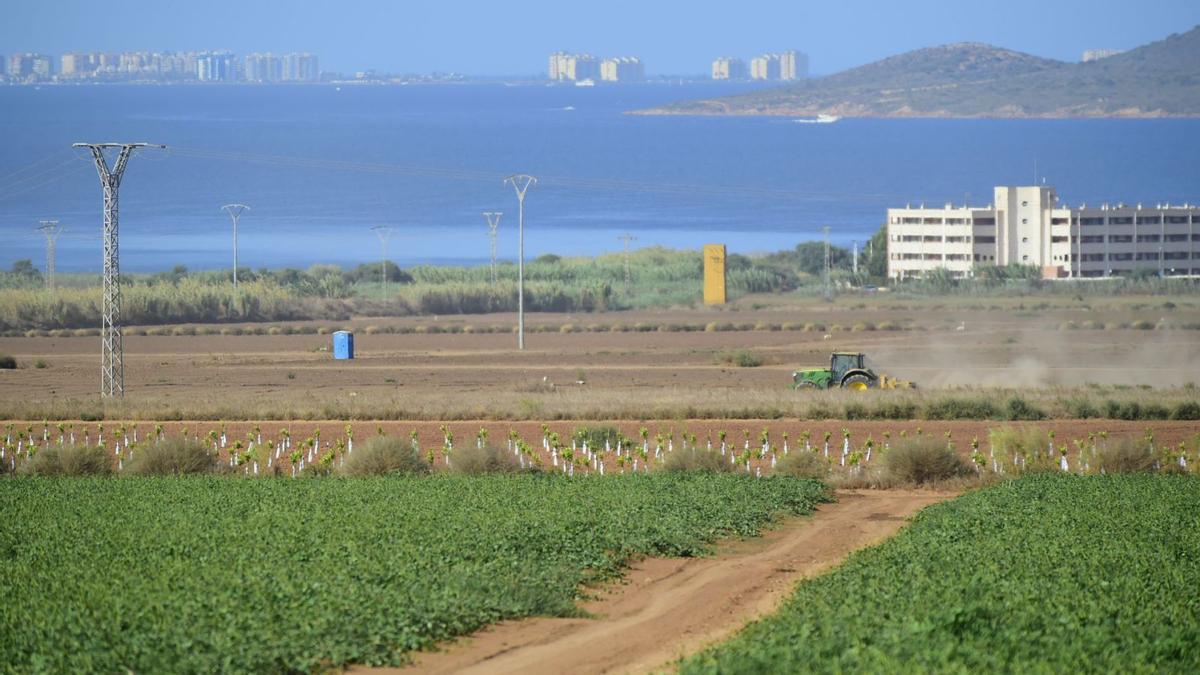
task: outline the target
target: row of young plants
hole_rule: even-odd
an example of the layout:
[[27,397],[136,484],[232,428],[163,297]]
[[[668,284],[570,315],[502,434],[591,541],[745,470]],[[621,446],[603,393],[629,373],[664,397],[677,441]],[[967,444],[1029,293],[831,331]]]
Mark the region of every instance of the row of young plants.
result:
[[857,553],[834,572],[801,583],[777,614],[750,625],[731,640],[681,662],[681,673],[1006,672],[1200,672],[1200,614],[1195,587],[1200,574],[1200,478],[1176,476],[1061,476],[1044,474],[1006,482],[923,510],[905,530],[882,545]]
[[351,664],[400,665],[410,652],[502,620],[527,616],[574,616],[582,585],[615,576],[630,556],[692,556],[704,553],[716,538],[752,535],[781,513],[806,514],[827,497],[819,482],[790,479],[754,480],[743,476],[663,473],[578,481],[545,475],[393,477],[344,480],[234,480],[202,476],[132,480],[43,478],[0,481],[0,636],[0,672],[316,672]]
[[386,435],[381,425],[366,434],[347,424],[341,434],[323,438],[320,426],[303,438],[294,438],[286,427],[266,436],[257,424],[241,438],[231,437],[225,424],[203,430],[183,427],[173,436],[159,423],[143,435],[138,425],[45,424],[18,427],[8,423],[0,443],[0,471],[15,474],[50,475],[108,474],[151,475],[218,473],[257,477],[290,477],[334,475],[426,474],[436,470],[458,473],[556,472],[568,476],[682,471],[741,472],[758,477],[777,473],[877,486],[920,483],[959,477],[1000,478],[1050,471],[1081,474],[1162,471],[1200,474],[1200,435],[1173,443],[1158,441],[1150,429],[1140,436],[1111,437],[1105,430],[1090,431],[1086,436],[1060,439],[1054,430],[1035,426],[991,428],[983,438],[955,439],[952,433],[926,434],[921,427],[855,437],[847,427],[834,431],[773,434],[771,429],[709,430],[704,437],[671,427],[654,432],[644,426],[631,438],[615,427],[580,427],[562,434],[543,423],[539,438],[531,442],[514,429],[496,440],[485,426],[465,441],[457,438],[449,425],[440,425],[441,443],[423,444],[415,428],[407,438]]

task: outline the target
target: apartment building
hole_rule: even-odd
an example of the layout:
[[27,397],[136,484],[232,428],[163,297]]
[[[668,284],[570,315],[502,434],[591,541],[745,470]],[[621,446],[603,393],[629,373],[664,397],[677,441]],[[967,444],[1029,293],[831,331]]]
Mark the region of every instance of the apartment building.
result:
[[638,57],[620,57],[603,60],[600,65],[600,80],[608,82],[630,82],[641,81],[645,79],[645,72],[644,65]]
[[751,78],[757,80],[775,80],[790,81],[807,78],[808,74],[808,58],[806,54],[792,50],[788,52],[765,54],[752,60],[750,70]]
[[730,57],[722,57],[714,60],[712,64],[711,74],[712,80],[743,80],[748,78],[749,72],[745,62],[741,59]]
[[1186,204],[1070,206],[1059,202],[1055,190],[1047,186],[996,186],[992,205],[981,207],[946,205],[940,208],[910,206],[887,210],[888,276],[895,279],[919,278],[936,269],[944,269],[957,278],[971,277],[979,266],[1024,264],[1040,267],[1045,278],[1090,278],[1128,275],[1144,269],[1166,276],[1200,275],[1200,206]]
[[565,52],[556,52],[550,56],[549,67],[549,79],[556,81],[570,81],[595,80],[601,77],[601,63],[596,57],[586,54],[573,54]]

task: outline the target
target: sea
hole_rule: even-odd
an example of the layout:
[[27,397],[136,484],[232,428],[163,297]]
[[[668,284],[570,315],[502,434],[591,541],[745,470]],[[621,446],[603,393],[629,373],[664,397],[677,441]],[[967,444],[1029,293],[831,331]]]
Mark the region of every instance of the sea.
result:
[[26,257],[43,267],[46,245],[39,221],[58,220],[64,230],[55,244],[58,271],[97,272],[101,269],[102,190],[89,153],[71,148],[75,142],[149,142],[167,149],[142,149],[131,158],[120,187],[120,262],[124,271],[229,268],[232,264],[233,228],[223,204],[247,204],[238,226],[238,264],[254,268],[334,264],[352,266],[386,257],[398,264],[482,264],[490,257],[489,229],[482,212],[502,212],[497,238],[498,257],[513,261],[518,253],[519,198],[505,177],[524,174],[538,179],[525,194],[524,255],[591,255],[621,251],[628,233],[632,247],[698,248],[705,244],[725,244],[731,252],[750,254],[780,250],[825,237],[846,248],[868,239],[884,222],[887,208],[921,203],[989,205],[994,185],[1052,184],[1067,203],[1200,203],[1200,120],[1021,120],[843,119],[831,124],[811,124],[784,117],[694,117],[629,115],[628,111],[748,90],[746,84],[668,83],[588,87],[500,82],[426,85],[183,86],[0,86],[0,267]]

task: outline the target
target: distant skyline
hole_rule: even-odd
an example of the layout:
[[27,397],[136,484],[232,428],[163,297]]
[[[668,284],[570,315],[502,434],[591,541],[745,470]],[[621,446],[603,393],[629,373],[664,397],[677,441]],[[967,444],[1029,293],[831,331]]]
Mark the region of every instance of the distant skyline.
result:
[[1200,25],[1200,3],[1193,0],[939,0],[812,2],[761,0],[756,3],[609,0],[603,3],[569,3],[528,0],[522,3],[356,0],[299,2],[274,0],[206,0],[200,3],[146,5],[132,0],[35,2],[9,2],[0,29],[0,54],[38,52],[56,55],[70,51],[158,51],[228,49],[238,53],[308,51],[319,55],[324,70],[346,72],[367,69],[399,73],[449,71],[473,75],[533,75],[546,71],[548,54],[561,49],[607,56],[640,56],[650,74],[701,74],[718,56],[750,57],[764,52],[797,49],[810,54],[813,74],[831,73],[912,49],[953,42],[981,42],[1067,61],[1078,61],[1085,48],[1129,49]]

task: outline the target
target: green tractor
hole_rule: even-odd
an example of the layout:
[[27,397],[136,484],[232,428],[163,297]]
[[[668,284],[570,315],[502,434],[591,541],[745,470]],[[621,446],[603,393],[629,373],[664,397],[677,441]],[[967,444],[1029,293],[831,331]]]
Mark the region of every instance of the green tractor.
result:
[[862,391],[869,389],[897,389],[916,388],[912,382],[895,379],[885,374],[878,374],[865,363],[866,358],[864,353],[836,352],[831,355],[830,368],[808,369],[793,372],[793,389],[822,389],[841,388]]

